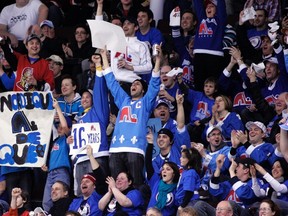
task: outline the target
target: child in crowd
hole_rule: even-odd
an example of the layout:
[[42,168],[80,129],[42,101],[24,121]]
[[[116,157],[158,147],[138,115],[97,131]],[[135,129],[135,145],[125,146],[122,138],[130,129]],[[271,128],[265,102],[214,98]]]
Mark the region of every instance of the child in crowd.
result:
[[190,137],[190,140],[194,142],[202,142],[201,134],[202,134],[205,127],[205,123],[207,123],[210,119],[212,115],[212,108],[214,104],[215,100],[214,98],[215,94],[217,91],[217,82],[215,78],[211,77],[210,77],[205,80],[203,92],[197,91],[190,89],[188,89],[182,81],[179,82],[181,82],[180,86],[181,90],[185,95],[185,100],[189,102],[191,105],[190,119],[190,123],[188,125],[188,129]]

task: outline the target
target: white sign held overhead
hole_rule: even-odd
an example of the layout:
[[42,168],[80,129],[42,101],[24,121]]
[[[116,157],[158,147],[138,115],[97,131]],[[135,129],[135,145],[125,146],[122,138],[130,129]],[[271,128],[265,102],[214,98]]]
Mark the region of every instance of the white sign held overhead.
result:
[[126,53],[126,49],[127,45],[124,32],[122,28],[118,26],[105,21],[99,20],[87,20],[88,23],[90,28],[91,34],[92,46],[96,48],[101,48],[102,50],[105,46],[107,46],[107,50],[111,50],[117,52]]

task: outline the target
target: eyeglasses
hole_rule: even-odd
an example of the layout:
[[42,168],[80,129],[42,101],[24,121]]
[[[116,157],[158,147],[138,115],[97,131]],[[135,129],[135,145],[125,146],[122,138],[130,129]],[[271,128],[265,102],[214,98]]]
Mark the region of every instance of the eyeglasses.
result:
[[259,208],[258,211],[261,212],[259,211],[263,212],[266,212],[271,211],[271,208]]
[[231,209],[227,208],[217,208],[214,210],[219,211],[221,212],[222,211],[231,211]]

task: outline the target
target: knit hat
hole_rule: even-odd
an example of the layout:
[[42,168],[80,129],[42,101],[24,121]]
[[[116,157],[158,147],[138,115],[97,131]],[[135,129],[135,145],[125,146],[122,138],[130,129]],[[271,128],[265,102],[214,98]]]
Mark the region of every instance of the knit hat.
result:
[[174,137],[173,133],[168,129],[166,128],[162,128],[158,131],[158,135],[161,134],[167,134],[165,135],[169,136],[170,140],[170,142],[173,141]]
[[84,175],[83,174],[82,180],[86,178],[92,181],[94,185],[96,182],[96,178],[95,178],[93,173],[88,173]]
[[205,3],[205,7],[206,9],[207,5],[211,3],[212,4],[216,6],[217,6],[217,0],[206,0]]

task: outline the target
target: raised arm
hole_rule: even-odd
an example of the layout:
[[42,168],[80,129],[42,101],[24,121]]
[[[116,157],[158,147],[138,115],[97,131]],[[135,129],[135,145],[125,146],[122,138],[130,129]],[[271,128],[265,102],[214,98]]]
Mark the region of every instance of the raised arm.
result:
[[177,109],[177,114],[176,118],[177,122],[177,128],[180,130],[185,127],[185,116],[183,103],[184,101],[184,96],[183,94],[179,94],[179,89],[177,89],[176,93]]
[[17,209],[17,199],[20,195],[21,196],[22,191],[21,188],[13,188],[11,194],[11,199],[10,208],[13,209]]
[[103,20],[103,0],[96,0],[97,6],[96,14],[95,19],[98,20]]
[[58,116],[61,126],[64,131],[65,135],[67,135],[68,136],[70,132],[69,128],[68,128],[66,119],[65,118],[59,105],[57,100],[55,99],[53,99],[53,106],[56,111],[58,115]]

